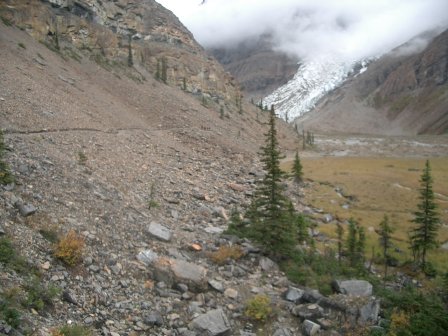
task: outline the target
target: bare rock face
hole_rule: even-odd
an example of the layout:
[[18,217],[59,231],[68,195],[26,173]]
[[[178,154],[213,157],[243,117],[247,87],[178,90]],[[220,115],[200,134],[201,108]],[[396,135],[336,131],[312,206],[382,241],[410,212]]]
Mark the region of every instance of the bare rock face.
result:
[[[171,12],[153,0],[136,1],[128,0],[110,1],[88,0],[57,0],[18,2],[9,0],[0,2],[0,9],[2,16],[15,25],[25,30],[36,39],[58,50],[75,47],[77,52],[87,53],[100,64],[117,62],[126,65],[129,61],[137,67],[141,66],[156,76],[157,72],[166,84],[180,88],[185,91],[219,104],[225,104],[228,109],[234,108],[235,100],[241,96],[238,86],[231,75],[225,72],[219,63],[207,55],[201,46],[194,40],[193,36]],[[166,74],[161,76],[162,61]]]
[[418,51],[412,48],[412,41],[396,49],[370,64],[367,71],[348,81],[341,87],[333,91],[319,102],[315,109],[298,120],[298,124],[316,130],[394,135],[410,135],[426,133],[431,134],[444,134],[448,128],[448,66],[448,30],[435,37],[429,36],[423,37],[432,41],[422,50]]
[[256,100],[270,93],[287,82],[292,79],[298,68],[298,60],[281,52],[273,50],[270,35],[266,34],[261,36],[256,40],[244,41],[233,47],[212,48],[208,51],[218,60],[219,60],[226,70],[236,77],[241,84],[245,92]]

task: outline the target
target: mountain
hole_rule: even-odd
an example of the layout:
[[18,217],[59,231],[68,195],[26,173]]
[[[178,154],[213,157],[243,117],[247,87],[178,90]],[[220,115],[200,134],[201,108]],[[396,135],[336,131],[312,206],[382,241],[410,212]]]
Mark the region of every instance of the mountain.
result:
[[256,39],[243,41],[234,46],[229,46],[218,48],[208,49],[207,51],[212,55],[224,66],[225,70],[231,73],[238,81],[241,85],[243,90],[248,97],[257,100],[270,93],[277,88],[287,83],[294,75],[297,71],[298,67],[298,59],[281,52],[273,50],[272,36],[268,34],[263,34]]
[[[229,320],[234,312],[235,296],[229,297],[209,286],[207,280],[218,279],[220,284],[244,295],[252,287],[268,292],[280,300],[284,287],[270,290],[258,265],[259,253],[227,269],[212,262],[208,255],[223,245],[233,247],[236,241],[220,237],[232,210],[249,202],[255,180],[262,176],[257,154],[266,129],[267,114],[248,104],[236,109],[234,99],[225,100],[239,89],[224,81],[226,73],[217,62],[209,58],[169,12],[150,1],[81,2],[1,1],[0,6],[0,116],[2,161],[7,162],[16,182],[0,188],[0,334],[15,335],[34,333],[41,335],[57,334],[57,329],[68,325],[89,327],[91,331],[79,334],[128,335],[201,334],[201,320],[225,321],[224,332],[238,334],[245,327],[233,318],[230,332]],[[72,229],[84,244],[83,263],[70,268],[54,256],[55,237],[64,238]],[[295,133],[279,121],[279,140],[284,150],[294,150],[297,145]],[[152,32],[148,41],[143,37],[132,40],[133,66],[128,65],[128,40],[120,34],[131,26],[137,32]],[[154,63],[160,54],[168,59],[168,84],[154,78]],[[189,73],[193,78],[198,65],[203,74],[201,81],[188,81],[186,91],[175,84],[176,74]],[[298,334],[297,318],[288,313],[286,300],[281,306],[288,315],[281,322]],[[222,113],[213,100],[205,100],[193,91],[195,87],[224,105]],[[104,16],[95,13],[106,13],[110,5],[115,10],[123,9],[123,17],[110,13]],[[152,13],[140,12],[139,4],[156,7]],[[273,279],[280,279],[280,271],[272,271]],[[171,236],[160,237],[160,227]],[[163,267],[169,265],[177,265],[175,271]],[[149,23],[163,22],[167,22],[150,28]],[[139,13],[152,22],[142,22]],[[160,263],[152,263],[154,254]],[[135,14],[135,19],[124,19]]]
[[[444,31],[432,39],[429,43],[417,45],[415,40],[395,49],[389,53],[371,63],[366,71],[348,80],[321,99],[314,109],[297,120],[298,127],[328,132],[346,132],[399,135],[406,134],[441,134],[448,131],[448,31]],[[433,36],[426,36],[425,40]]]
[[0,13],[4,19],[25,31],[44,44],[59,51],[69,57],[74,57],[80,53],[88,53],[90,58],[108,68],[112,63],[125,64],[129,61],[134,63],[136,70],[143,68],[155,77],[164,62],[165,82],[171,86],[181,88],[203,100],[208,100],[229,110],[237,110],[235,99],[241,95],[238,84],[229,74],[225,72],[217,61],[207,55],[201,46],[194,40],[193,36],[172,13],[153,0],[136,1],[120,0],[115,1],[81,0],[14,1],[10,0],[0,2]]

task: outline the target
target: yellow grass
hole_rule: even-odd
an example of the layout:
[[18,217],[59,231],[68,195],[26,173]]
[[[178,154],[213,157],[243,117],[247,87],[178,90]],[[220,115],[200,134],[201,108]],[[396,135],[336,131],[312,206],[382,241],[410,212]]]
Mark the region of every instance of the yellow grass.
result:
[[[310,179],[315,182],[305,192],[305,202],[311,205],[336,216],[341,220],[348,219],[352,217],[359,221],[366,229],[367,237],[367,256],[374,246],[378,252],[378,236],[374,231],[383,218],[384,214],[388,214],[395,228],[395,243],[405,254],[395,254],[399,259],[403,260],[411,257],[408,248],[408,233],[412,227],[413,212],[417,209],[419,181],[426,158],[375,158],[353,157],[322,157],[318,158],[302,158],[305,179]],[[433,186],[442,222],[442,226],[439,232],[439,240],[442,244],[448,240],[448,157],[441,158],[430,158],[434,182]],[[439,249],[430,254],[430,258],[440,270],[448,271],[448,251]],[[321,224],[319,230],[331,237],[335,237],[335,225],[329,224]],[[344,197],[340,197],[335,190],[336,186],[341,189],[344,196],[353,196],[356,200],[351,202]],[[288,169],[292,163],[287,162],[284,168]],[[349,210],[341,207],[345,204],[349,204]]]

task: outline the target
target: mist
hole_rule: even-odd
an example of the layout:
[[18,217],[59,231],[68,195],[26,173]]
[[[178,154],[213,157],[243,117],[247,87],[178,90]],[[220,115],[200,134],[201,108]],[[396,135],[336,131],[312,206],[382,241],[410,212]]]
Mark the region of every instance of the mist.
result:
[[[234,46],[243,41],[250,39],[257,39],[262,34],[271,34],[276,49],[293,55],[305,60],[331,56],[343,60],[356,60],[369,57],[376,57],[406,42],[424,32],[436,29],[441,30],[448,26],[448,0],[275,0],[208,0],[202,5],[200,0],[159,0],[160,3],[174,12],[194,35],[197,40],[206,48]],[[425,41],[417,38],[419,50]],[[408,52],[413,50],[413,45],[408,45]]]

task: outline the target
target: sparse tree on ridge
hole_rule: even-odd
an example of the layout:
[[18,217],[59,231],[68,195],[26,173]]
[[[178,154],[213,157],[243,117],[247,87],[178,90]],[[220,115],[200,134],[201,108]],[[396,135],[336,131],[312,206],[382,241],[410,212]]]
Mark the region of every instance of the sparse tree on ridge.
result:
[[429,160],[427,160],[420,181],[420,202],[418,205],[418,210],[414,213],[415,217],[412,222],[416,224],[410,235],[410,245],[416,261],[420,262],[422,270],[426,270],[427,256],[428,251],[437,247],[437,234],[440,224],[439,215],[437,211],[437,207],[434,200],[434,194],[432,186],[433,182],[431,174],[431,169]]

